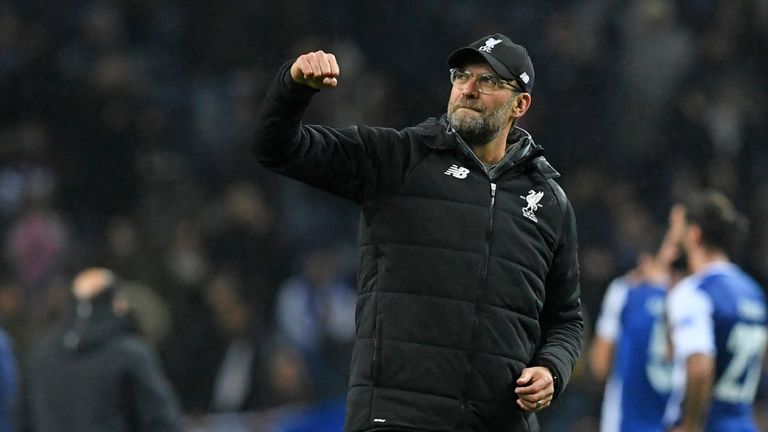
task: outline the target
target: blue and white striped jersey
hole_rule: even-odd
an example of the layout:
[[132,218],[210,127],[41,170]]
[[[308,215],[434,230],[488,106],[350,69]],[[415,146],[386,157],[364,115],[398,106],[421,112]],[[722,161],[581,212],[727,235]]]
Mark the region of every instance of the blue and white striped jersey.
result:
[[764,295],[758,284],[735,265],[724,262],[717,262],[708,266],[703,270],[681,281],[669,294],[668,313],[675,360],[674,378],[675,389],[667,410],[666,421],[672,424],[680,419],[682,402],[684,397],[686,373],[685,369],[686,359],[693,354],[701,353],[715,356],[716,372],[711,404],[706,425],[706,432],[744,432],[757,431],[753,416],[753,404],[761,373],[762,362],[768,340],[768,331],[766,327],[766,305]]
[[669,355],[664,316],[664,300],[666,292],[664,287],[646,283],[632,284],[625,278],[617,278],[610,285],[606,294],[597,326],[597,334],[604,339],[615,343],[615,347],[612,371],[607,384],[602,407],[601,432],[662,432],[664,428],[662,421],[671,386],[672,363]]

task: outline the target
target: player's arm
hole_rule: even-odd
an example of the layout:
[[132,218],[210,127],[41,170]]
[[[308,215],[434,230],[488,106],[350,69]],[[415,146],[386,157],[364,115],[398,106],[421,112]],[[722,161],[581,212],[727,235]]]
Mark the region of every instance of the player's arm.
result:
[[688,357],[686,363],[686,380],[685,398],[683,408],[683,414],[680,432],[696,432],[704,430],[704,421],[705,421],[711,400],[715,369],[714,360],[712,356],[706,354],[698,353]]
[[589,352],[589,362],[591,371],[594,378],[601,383],[607,380],[613,366],[615,350],[615,343],[621,332],[621,315],[625,305],[628,288],[626,277],[620,277],[613,280],[609,285],[603,298],[600,313],[596,325],[595,336],[592,341]]
[[615,345],[613,341],[604,338],[600,336],[595,336],[590,347],[589,355],[589,359],[591,371],[594,378],[598,383],[604,383],[607,379],[611,371],[613,364]]
[[715,371],[714,358],[715,354],[714,325],[712,318],[712,303],[708,296],[701,292],[692,278],[687,278],[674,287],[668,297],[668,315],[671,339],[675,358],[684,360],[686,380],[684,397],[679,420],[680,427],[672,430],[676,432],[701,431],[706,420],[711,398]]

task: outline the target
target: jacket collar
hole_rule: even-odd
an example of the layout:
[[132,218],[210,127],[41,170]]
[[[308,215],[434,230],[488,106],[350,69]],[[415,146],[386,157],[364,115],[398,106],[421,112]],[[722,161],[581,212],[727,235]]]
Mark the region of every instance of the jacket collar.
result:
[[[503,159],[492,171],[503,173],[513,166],[532,163],[534,168],[544,177],[548,179],[560,177],[559,172],[552,167],[544,157],[544,149],[535,143],[529,132],[519,127],[515,126],[507,136],[507,151]],[[436,136],[444,135],[446,139],[430,139],[423,141],[427,147],[437,150],[449,150],[458,149],[473,159],[477,159],[470,148],[452,128],[448,122],[446,114],[439,119],[431,118],[418,126],[426,136]]]

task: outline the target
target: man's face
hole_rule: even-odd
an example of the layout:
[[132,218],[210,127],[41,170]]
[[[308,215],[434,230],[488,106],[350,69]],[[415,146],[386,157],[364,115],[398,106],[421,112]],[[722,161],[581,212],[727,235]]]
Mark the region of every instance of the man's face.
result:
[[[452,88],[448,106],[448,120],[456,132],[469,144],[474,146],[486,144],[496,137],[511,119],[511,113],[515,104],[516,92],[508,88],[501,89],[489,94],[479,93],[477,85],[477,79],[473,78],[464,84],[455,83]],[[480,63],[468,65],[462,68],[473,74],[494,73],[488,64]]]
[[669,227],[665,241],[673,245],[681,256],[687,257],[695,240],[692,225],[687,221],[685,207],[680,204],[676,204],[671,210],[669,218]]

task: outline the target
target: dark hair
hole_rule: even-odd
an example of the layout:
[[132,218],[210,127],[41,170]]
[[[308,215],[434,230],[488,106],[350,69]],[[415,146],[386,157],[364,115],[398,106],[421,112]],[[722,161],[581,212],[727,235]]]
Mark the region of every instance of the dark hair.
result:
[[736,210],[730,200],[722,193],[715,191],[705,191],[691,195],[684,203],[687,224],[699,226],[702,232],[702,244],[708,249],[721,251],[730,256],[736,253],[745,240],[748,229],[748,220]]

